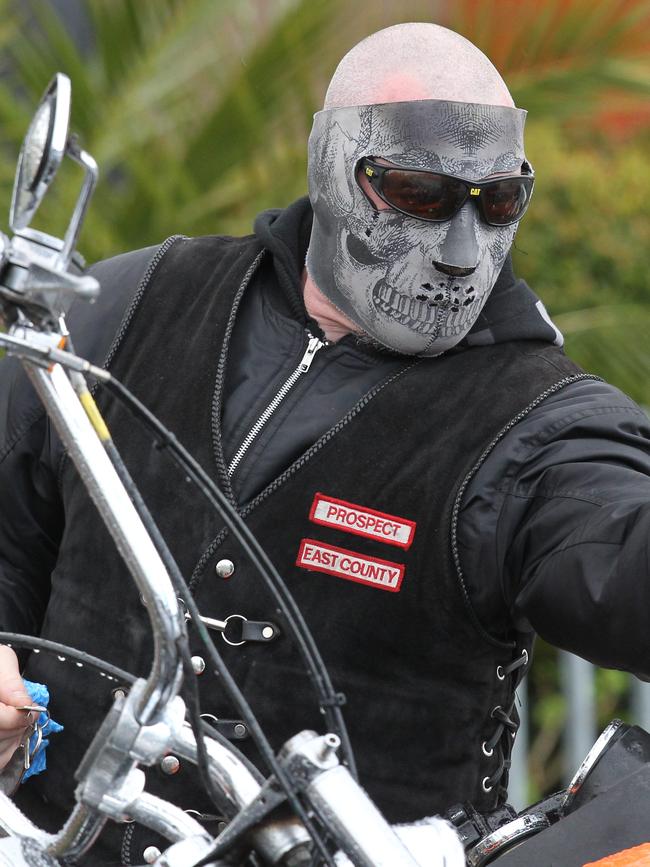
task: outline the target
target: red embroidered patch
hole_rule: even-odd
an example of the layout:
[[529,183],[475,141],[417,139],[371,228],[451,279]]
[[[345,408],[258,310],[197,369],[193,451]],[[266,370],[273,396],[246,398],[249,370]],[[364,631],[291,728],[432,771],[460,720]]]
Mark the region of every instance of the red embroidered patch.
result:
[[392,592],[399,591],[404,575],[404,565],[361,554],[311,539],[302,539],[295,565],[308,570],[323,572],[341,578]]
[[309,517],[314,523],[335,527],[344,531],[408,549],[412,543],[416,527],[416,522],[378,511],[373,509],[330,497],[317,491],[314,498]]

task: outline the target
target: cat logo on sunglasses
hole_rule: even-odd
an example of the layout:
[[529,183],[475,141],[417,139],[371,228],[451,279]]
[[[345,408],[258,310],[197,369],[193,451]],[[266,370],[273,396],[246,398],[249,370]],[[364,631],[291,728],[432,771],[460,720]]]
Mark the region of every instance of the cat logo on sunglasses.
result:
[[373,177],[375,173],[373,169],[371,167],[367,166],[365,168],[365,172],[367,176],[372,177]]
[[480,188],[470,188],[470,195],[473,196],[479,196],[481,191],[480,192]]

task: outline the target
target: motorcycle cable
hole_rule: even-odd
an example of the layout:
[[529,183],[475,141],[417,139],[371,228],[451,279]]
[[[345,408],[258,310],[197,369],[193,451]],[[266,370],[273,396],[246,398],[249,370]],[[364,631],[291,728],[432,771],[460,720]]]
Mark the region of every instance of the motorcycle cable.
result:
[[[71,370],[69,373],[71,382],[94,428],[107,455],[156,548],[178,594],[178,586],[184,583],[177,565],[169,549],[131,477],[91,396],[84,376],[79,371]],[[188,700],[186,706],[187,713],[197,746],[197,768],[202,785],[212,802],[220,811],[228,813],[228,803],[210,777],[208,771],[209,761],[201,726],[200,707],[198,697],[198,687],[192,666],[187,632],[183,621],[182,629],[176,643],[176,648],[182,663]],[[73,351],[72,342],[68,335],[67,343],[70,351]]]
[[[38,349],[25,353],[41,364],[47,360],[51,363],[59,363],[77,377],[81,374],[91,375],[102,384],[112,383],[116,394],[137,418],[156,433],[170,449],[171,454],[225,521],[273,591],[280,605],[284,608],[282,594],[272,585],[275,577],[293,604],[286,607],[297,609],[284,584],[247,526],[209,477],[169,431],[126,388],[107,372],[74,355],[70,341],[67,351],[52,349]],[[277,759],[252,710],[228,670],[201,619],[200,613],[186,583],[172,558],[173,567],[168,571],[177,593],[182,596],[212,663],[223,683],[230,698],[238,708],[265,762],[286,794],[288,802],[312,838],[315,848],[329,867],[335,867],[333,859],[310,817],[311,808],[303,806],[299,795]],[[334,692],[323,662],[314,645],[313,652],[316,662],[310,653],[313,638],[300,614],[298,618],[308,638],[307,642],[300,641],[302,637],[289,615],[287,618],[314,674],[312,679],[326,695],[320,705],[325,714],[328,703],[340,715],[338,707],[341,703]],[[137,502],[139,498],[145,513],[140,516],[151,534],[153,543],[162,538],[134,484],[131,480],[127,491],[137,509]],[[338,733],[341,741],[350,744],[342,718]],[[197,737],[197,754],[203,745],[202,739]],[[269,578],[263,567],[262,562],[274,576]],[[77,381],[78,386],[85,387],[82,376]],[[122,463],[115,447],[112,455]],[[103,423],[99,410],[95,407],[97,418]],[[333,698],[328,702],[327,686]],[[62,645],[61,650],[73,650]],[[191,657],[187,656],[191,669]],[[125,466],[123,472],[128,476]]]
[[[192,664],[187,632],[184,626],[176,643],[183,667],[188,716],[197,746],[197,768],[203,787],[214,805],[227,815],[229,812],[228,803],[212,780],[208,772],[209,760],[204,738],[201,729],[200,704],[197,679]],[[106,452],[156,548],[170,577],[177,595],[185,591],[186,585],[179,568],[142,497],[113,442],[110,438],[102,443]]]
[[[315,848],[331,867],[335,866],[326,846],[308,814],[309,807],[304,806],[293,783],[278,761],[249,704],[230,673],[200,617],[200,613],[191,593],[161,533],[113,442],[104,424],[106,433],[102,438],[102,444],[155,546],[169,574],[176,594],[182,597],[201,639],[229,697],[238,709],[267,766],[285,792],[287,799],[295,814],[301,821],[313,840]],[[189,694],[188,711],[197,746],[197,769],[207,793],[221,811],[224,807],[224,802],[208,774],[209,758],[200,728],[200,714],[198,685],[192,665],[186,630],[182,632],[178,642]],[[85,380],[78,372],[72,371],[73,385],[76,378],[81,388],[85,388]]]
[[[161,440],[160,446],[168,448],[172,458],[191,479],[221,517],[261,576],[284,613],[305,663],[317,696],[318,702],[329,729],[339,736],[345,764],[354,779],[359,781],[351,743],[341,710],[345,700],[341,693],[335,693],[328,673],[311,633],[289,590],[258,541],[230,502],[206,472],[168,429],[118,380],[103,369],[98,381],[125,405],[150,430]],[[189,610],[190,614],[200,632],[199,613]],[[89,370],[90,375],[96,375],[95,371]]]
[[80,668],[87,667],[95,668],[106,678],[120,684],[131,686],[136,681],[136,677],[122,669],[83,651],[46,639],[35,636],[3,631],[0,634],[0,643],[13,647],[29,649],[38,654],[42,651],[49,652],[56,655],[61,662],[65,662],[68,658],[76,663]]
[[[73,647],[39,637],[18,633],[0,631],[0,644],[4,644],[12,648],[28,649],[36,653],[43,652],[53,654],[60,662],[73,661],[80,668],[88,667],[97,670],[99,674],[107,679],[127,688],[133,685],[137,679],[134,675],[106,661]],[[211,737],[225,748],[235,753],[238,759],[256,779],[260,784],[264,784],[264,778],[257,767],[224,735],[205,720],[201,719],[201,727],[205,734]]]
[[[167,447],[173,459],[194,483],[240,543],[283,611],[304,661],[328,728],[339,736],[344,762],[353,778],[358,781],[353,751],[341,710],[345,696],[334,691],[329,675],[309,628],[287,587],[265,552],[236,510],[210,477],[170,431],[121,383],[107,371],[75,355],[69,336],[66,350],[37,348],[30,347],[26,355],[41,363],[46,361],[59,363],[71,371],[91,376],[113,393],[142,424],[160,440],[159,448]],[[206,643],[207,632],[200,627],[201,620],[195,620],[202,640]]]
[[[132,480],[127,486],[127,492],[134,497],[134,505],[140,513],[140,507],[144,506],[144,514],[140,515],[157,548],[160,540],[162,544],[161,554],[177,594],[182,596],[212,663],[225,688],[226,693],[238,709],[269,770],[273,774],[285,793],[289,804],[312,838],[315,848],[330,867],[335,865],[319,832],[308,814],[308,808],[301,801],[293,783],[278,761],[249,704],[230,673],[205,626],[200,619],[200,613],[184,579]],[[179,643],[188,692],[188,712],[194,721],[200,718],[198,686],[186,640],[179,639]],[[217,793],[207,771],[209,761],[203,737],[195,731],[198,757],[197,767],[207,792],[218,808],[224,810],[223,801]],[[122,464],[121,472],[128,473]],[[211,853],[206,864],[213,860]]]

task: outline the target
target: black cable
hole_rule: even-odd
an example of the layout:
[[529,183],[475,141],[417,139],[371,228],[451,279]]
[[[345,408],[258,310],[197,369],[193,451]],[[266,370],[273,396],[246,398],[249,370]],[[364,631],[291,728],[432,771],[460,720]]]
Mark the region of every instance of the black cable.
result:
[[188,475],[211,505],[215,508],[260,574],[278,603],[283,609],[316,692],[319,705],[329,728],[339,735],[345,763],[354,778],[358,779],[352,748],[340,708],[342,701],[340,694],[335,693],[327,670],[309,629],[286,585],[257,540],[241,517],[207,473],[180,443],[174,435],[121,383],[111,375],[110,379],[99,381],[131,410],[149,429],[154,431],[164,445],[170,449],[171,456]]
[[[208,633],[192,595],[165,541],[112,441],[104,440],[103,445],[120,478],[123,485],[162,559],[176,593],[181,596],[203,642],[228,695],[238,709],[269,769],[274,775],[284,790],[290,805],[313,839],[316,849],[322,853],[328,864],[334,865],[318,832],[311,821],[290,780],[279,763],[251,708],[227,668]],[[190,692],[189,714],[196,741],[198,759],[197,766],[204,788],[219,810],[224,810],[224,801],[214,784],[208,772],[209,759],[200,727],[200,717],[198,687],[192,666],[186,631],[177,640]],[[226,814],[232,812],[227,808]]]
[[192,667],[191,657],[186,642],[179,642],[179,649],[181,656],[185,678],[187,712],[194,735],[197,748],[197,769],[204,788],[210,799],[223,815],[231,819],[236,813],[238,808],[233,809],[233,804],[214,783],[209,772],[209,758],[202,729],[200,713],[198,686],[195,673]]
[[87,653],[68,646],[39,637],[10,632],[0,632],[0,643],[10,646],[23,647],[39,652],[43,650],[47,652],[51,652],[63,657],[68,657],[83,666],[93,667],[103,673],[110,678],[122,683],[132,685],[136,680],[135,676],[115,666]]
[[[310,632],[286,586],[257,541],[236,511],[201,467],[166,428],[120,383],[112,377],[108,381],[102,376],[98,380],[110,389],[148,428],[153,430],[170,449],[172,457],[181,466],[220,515],[262,576],[279,604],[283,607],[317,692],[321,709],[339,736],[348,756],[351,773],[355,773],[351,747],[340,710],[340,697],[335,694],[327,671]],[[110,439],[103,439],[104,446],[165,564],[177,594],[181,594],[209,656],[231,699],[237,706],[265,762],[286,794],[288,802],[311,836],[315,846],[329,866],[334,867],[333,860],[300,799],[291,781],[278,761],[252,710],[230,674],[206,629],[194,600],[143,500]],[[204,767],[208,758],[197,722],[197,705],[193,702],[190,721],[196,726],[195,735],[200,760],[198,765],[207,790],[220,809],[221,800],[216,793]],[[192,669],[186,635],[179,638],[179,649],[185,646],[181,653],[185,665]]]
[[[232,812],[230,803],[215,785],[208,771],[209,760],[201,727],[198,687],[192,666],[187,633],[183,625],[182,632],[177,642],[177,648],[182,662],[185,678],[186,689],[190,696],[187,706],[189,720],[194,734],[197,748],[197,769],[204,789],[217,808],[227,816]],[[104,440],[103,445],[106,452],[164,564],[176,593],[185,593],[186,585],[177,564],[112,440]]]
[[[75,661],[81,667],[89,667],[94,668],[111,680],[121,685],[133,685],[137,679],[134,675],[107,662],[78,649],[36,636],[0,631],[0,643],[12,647],[29,649],[38,653],[42,651],[54,654],[58,657],[62,657],[61,662],[70,660]],[[264,778],[257,767],[225,736],[205,720],[200,720],[202,731],[225,748],[235,753],[236,757],[247,769],[260,785],[264,783]],[[197,681],[193,676],[192,681]]]
[[333,861],[293,787],[292,783],[277,760],[271,747],[248,703],[235,682],[200,619],[200,613],[192,596],[186,588],[184,599],[189,613],[197,625],[205,646],[211,662],[222,681],[228,695],[237,707],[267,766],[284,790],[290,805],[309,833],[329,866],[335,867]]

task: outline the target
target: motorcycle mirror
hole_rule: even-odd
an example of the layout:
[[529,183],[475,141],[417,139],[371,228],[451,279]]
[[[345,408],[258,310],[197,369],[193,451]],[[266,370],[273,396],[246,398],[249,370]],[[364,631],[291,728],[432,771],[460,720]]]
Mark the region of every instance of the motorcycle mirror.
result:
[[39,206],[66,152],[71,100],[71,81],[64,73],[57,73],[49,84],[33,117],[21,148],[17,168],[8,222],[13,232],[17,232],[27,227]]

